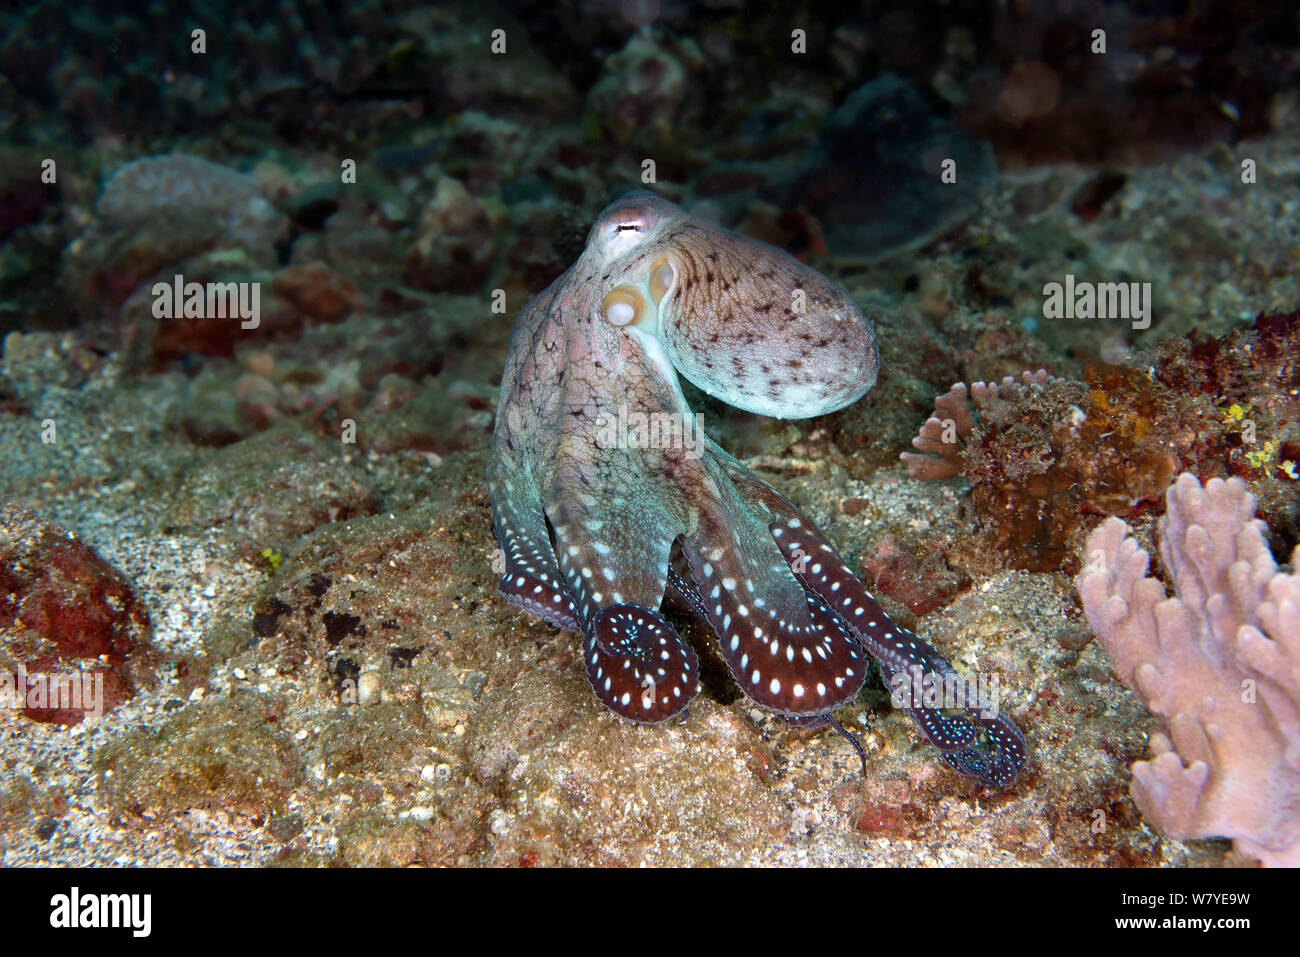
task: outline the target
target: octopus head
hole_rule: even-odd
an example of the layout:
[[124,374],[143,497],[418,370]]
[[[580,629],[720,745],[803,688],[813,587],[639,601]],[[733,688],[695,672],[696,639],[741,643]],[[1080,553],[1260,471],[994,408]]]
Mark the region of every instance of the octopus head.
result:
[[603,276],[601,312],[608,324],[654,338],[676,370],[708,394],[748,411],[780,418],[805,418],[838,410],[862,397],[874,383],[878,370],[878,348],[872,324],[842,287],[777,248],[690,216],[677,206],[651,193],[639,190],[607,206],[591,230],[587,249]]

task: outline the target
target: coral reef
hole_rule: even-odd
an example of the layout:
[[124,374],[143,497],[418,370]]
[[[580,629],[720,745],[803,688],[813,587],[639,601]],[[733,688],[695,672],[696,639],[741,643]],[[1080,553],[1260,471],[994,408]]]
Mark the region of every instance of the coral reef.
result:
[[[1132,797],[1149,820],[1168,834],[1181,838],[1224,836],[1234,838],[1238,850],[1271,865],[1300,866],[1300,608],[1300,573],[1280,571],[1267,550],[1263,522],[1254,519],[1255,499],[1240,479],[1212,479],[1203,487],[1194,475],[1183,474],[1167,493],[1167,513],[1160,523],[1162,561],[1177,594],[1169,599],[1163,582],[1147,575],[1149,561],[1123,521],[1110,518],[1087,538],[1088,566],[1076,581],[1083,608],[1122,681],[1163,721],[1162,731],[1151,738],[1152,759],[1134,764]],[[1300,569],[1299,549],[1291,565]]]
[[1090,515],[1115,515],[1131,520],[1163,511],[1164,491],[1178,472],[1192,468],[1207,476],[1238,476],[1258,483],[1263,509],[1273,526],[1273,548],[1283,554],[1296,544],[1300,510],[1295,488],[1300,472],[1300,374],[1295,358],[1300,344],[1300,313],[1260,313],[1252,327],[1217,338],[1194,334],[1160,342],[1146,371],[1124,366],[1085,369],[1083,381],[1024,372],[1019,382],[1007,376],[1000,384],[958,383],[935,401],[935,411],[912,442],[919,451],[899,455],[912,477],[924,480],[965,476],[972,484],[970,498],[979,526],[1015,568],[1077,571],[1072,554]]
[[1112,453],[1104,456],[1095,439],[1106,430],[1102,419],[1089,420],[1080,407],[1088,393],[1081,383],[1052,377],[1042,370],[1023,373],[1019,382],[1007,376],[1000,384],[975,383],[971,388],[959,382],[936,401],[935,410],[912,443],[924,453],[901,453],[912,478],[935,479],[964,474],[972,481],[970,498],[979,526],[1012,566],[1045,572],[1058,568],[1071,555],[1070,539],[1099,500],[1128,507],[1160,494],[1174,470],[1162,450],[1156,461],[1140,463],[1155,470],[1154,480],[1148,481],[1146,470],[1127,467],[1131,480],[1117,489],[1115,478],[1135,452],[1130,441],[1112,434]]

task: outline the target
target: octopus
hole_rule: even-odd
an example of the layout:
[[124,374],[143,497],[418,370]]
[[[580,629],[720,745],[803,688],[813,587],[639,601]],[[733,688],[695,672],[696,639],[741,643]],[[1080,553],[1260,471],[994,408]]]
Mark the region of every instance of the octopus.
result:
[[902,706],[950,766],[992,788],[1008,788],[1026,761],[1022,730],[932,647],[890,618],[826,537],[785,497],[704,434],[682,391],[679,374],[718,400],[751,412],[781,418],[808,418],[841,409],[862,397],[876,381],[880,358],[873,325],[841,286],[777,248],[698,219],[652,192],[636,191],[607,206],[591,228],[579,260],[523,308],[511,333],[487,472],[494,533],[505,564],[498,589],[509,601],[582,639],[584,669],[599,702],[629,721],[651,724],[678,716],[701,690],[699,657],[664,615],[665,607],[681,608],[708,622],[737,686],[758,706],[800,725],[837,725],[832,714],[860,693],[874,661],[889,688],[964,688],[963,707],[924,695],[903,696]]

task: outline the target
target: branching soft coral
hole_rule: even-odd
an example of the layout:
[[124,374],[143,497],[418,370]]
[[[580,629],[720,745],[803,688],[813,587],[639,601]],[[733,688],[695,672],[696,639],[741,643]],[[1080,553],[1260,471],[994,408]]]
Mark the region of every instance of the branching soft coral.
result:
[[1001,384],[977,382],[968,391],[965,382],[955,383],[949,391],[935,399],[935,412],[924,424],[912,444],[926,454],[904,452],[899,456],[912,477],[924,480],[954,477],[962,471],[961,454],[967,440],[976,428],[976,421],[972,414],[971,399],[982,418],[993,415],[999,407],[1022,393],[1025,388],[1043,384],[1052,379],[1044,370],[1022,372],[1020,383],[1008,375]]
[[[1178,595],[1168,599],[1163,583],[1147,575],[1148,558],[1119,519],[1109,518],[1087,540],[1086,568],[1076,581],[1085,612],[1120,677],[1165,724],[1151,740],[1152,760],[1133,765],[1132,796],[1144,815],[1164,832],[1178,838],[1233,837],[1237,850],[1272,865],[1300,866],[1300,573],[1279,571],[1266,544],[1266,524],[1253,518],[1257,502],[1240,479],[1212,480],[1205,485],[1186,473],[1167,492],[1167,514],[1160,520],[1161,556]],[[1292,557],[1292,568],[1300,568],[1300,547]]]

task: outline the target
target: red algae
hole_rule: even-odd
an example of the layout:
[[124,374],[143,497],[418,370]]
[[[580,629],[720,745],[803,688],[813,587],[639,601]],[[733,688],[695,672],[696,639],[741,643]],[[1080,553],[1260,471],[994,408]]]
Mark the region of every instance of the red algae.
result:
[[[102,683],[102,707],[107,712],[135,694],[137,664],[151,657],[148,613],[131,584],[91,548],[55,526],[41,522],[33,513],[7,506],[0,510],[0,665],[5,672],[46,683],[51,679],[76,682],[87,678]],[[35,721],[74,725],[94,709],[91,703],[77,697],[78,706],[63,707],[57,700],[27,695],[21,711]]]

